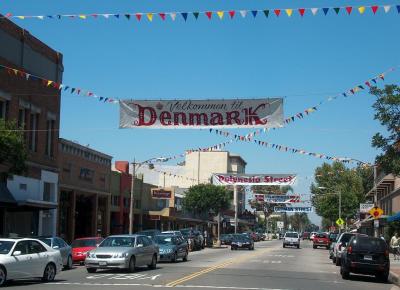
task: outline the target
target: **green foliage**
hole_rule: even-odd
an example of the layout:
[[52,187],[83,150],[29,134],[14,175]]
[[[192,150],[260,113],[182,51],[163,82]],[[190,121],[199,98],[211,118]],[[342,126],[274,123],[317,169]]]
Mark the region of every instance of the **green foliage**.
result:
[[183,205],[186,210],[191,211],[197,213],[208,213],[211,209],[216,215],[220,212],[229,208],[232,197],[231,193],[226,190],[224,186],[218,186],[210,184],[201,184],[190,187],[185,196],[183,200]]
[[[315,171],[315,179],[316,183],[312,183],[310,189],[313,195],[312,199],[312,203],[315,208],[317,214],[331,222],[334,222],[339,216],[339,192],[341,193],[342,205],[342,218],[350,218],[355,215],[359,207],[359,203],[364,202],[364,194],[365,190],[363,186],[363,178],[358,174],[357,170],[353,170],[347,169],[341,162],[335,162],[331,165],[324,163],[321,167],[317,167]],[[324,187],[322,189],[318,187]]]
[[290,216],[289,217],[289,222],[292,226],[292,228],[298,231],[304,231],[305,228],[311,224],[311,222],[308,217],[307,213],[296,213]]
[[380,149],[384,152],[376,157],[376,163],[387,174],[392,173],[396,175],[400,175],[400,87],[396,85],[387,85],[382,90],[375,87],[371,88],[370,94],[378,97],[373,106],[375,110],[375,119],[380,121],[381,125],[385,126],[388,132],[388,136],[384,137],[381,133],[377,133],[372,137],[372,146]]
[[0,164],[4,164],[8,169],[7,175],[17,174],[21,174],[26,170],[26,166],[25,162],[27,157],[27,152],[25,147],[24,136],[21,131],[16,131],[18,128],[15,122],[7,122],[3,120],[5,119],[0,119]]

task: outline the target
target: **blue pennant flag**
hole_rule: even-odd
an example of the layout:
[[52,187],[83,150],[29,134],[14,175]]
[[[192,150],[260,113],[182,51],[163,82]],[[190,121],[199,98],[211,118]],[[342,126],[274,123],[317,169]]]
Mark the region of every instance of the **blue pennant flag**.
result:
[[397,8],[399,14],[400,12],[400,5],[397,5]]
[[257,15],[258,11],[257,10],[253,10],[252,12],[254,19]]
[[329,8],[323,8],[323,11],[326,16],[329,10]]
[[185,21],[187,21],[188,13],[184,12],[182,13],[181,14]]

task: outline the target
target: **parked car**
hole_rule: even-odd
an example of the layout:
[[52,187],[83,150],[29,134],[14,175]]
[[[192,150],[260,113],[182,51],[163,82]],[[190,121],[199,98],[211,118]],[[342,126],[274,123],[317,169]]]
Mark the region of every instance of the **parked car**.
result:
[[341,264],[341,255],[350,240],[353,236],[358,235],[366,237],[368,235],[354,233],[350,233],[346,232],[347,233],[342,233],[337,240],[336,244],[335,244],[333,256],[332,261],[337,265],[335,266],[340,266]]
[[163,235],[172,235],[176,236],[183,237],[182,233],[179,231],[164,231],[160,234]]
[[310,234],[310,238],[309,238],[312,242],[314,238],[317,233],[318,232],[311,232]]
[[80,238],[73,241],[71,245],[72,249],[72,258],[74,263],[78,263],[83,264],[86,258],[88,252],[96,248],[103,240],[103,238],[99,237],[86,237],[84,238]]
[[286,232],[283,239],[283,248],[285,248],[287,246],[294,246],[298,248],[300,248],[300,238],[298,233],[296,232]]
[[282,232],[279,233],[279,238],[280,240],[284,238],[284,233]]
[[310,239],[310,232],[303,232],[302,236],[302,240],[306,240]]
[[351,272],[352,273],[374,275],[383,282],[387,282],[390,270],[389,250],[387,244],[382,239],[357,235],[352,237],[347,245],[346,250],[342,253],[341,262],[341,267],[340,272],[343,279],[348,279]]
[[233,234],[231,245],[231,250],[246,249],[250,250],[254,250],[254,243],[253,239],[250,238],[245,235],[235,234],[234,236]]
[[324,233],[320,233],[316,235],[315,234],[313,241],[313,248],[315,249],[318,247],[324,247],[327,249],[329,249],[330,245],[330,241],[328,235]]
[[232,241],[233,237],[233,235],[231,234],[224,234],[220,235],[221,246],[222,245],[230,245]]
[[72,248],[62,239],[58,237],[39,237],[38,239],[45,243],[50,247],[52,248],[60,251],[63,262],[63,265],[65,269],[71,269],[73,264],[72,252]]
[[19,238],[17,239],[0,239],[0,286],[3,286],[7,280],[12,280],[30,278],[41,278],[43,282],[53,281],[57,273],[61,271],[63,267],[62,257],[60,251],[52,248],[38,239]]
[[150,269],[155,269],[159,256],[159,248],[149,237],[142,235],[116,235],[114,236],[109,236],[96,248],[87,253],[87,257],[85,263],[86,268],[89,273],[95,273],[97,269],[126,269],[130,272],[134,272],[136,267],[147,265]]
[[154,229],[149,229],[151,230],[146,230],[140,231],[135,234],[140,235],[144,235],[151,239],[153,239],[156,235],[160,235],[161,233],[161,231]]
[[187,261],[188,257],[188,246],[186,241],[183,237],[179,236],[163,234],[161,235],[155,236],[154,241],[159,247],[160,257],[160,261],[167,261],[176,262],[178,258],[179,260],[181,257],[183,261]]
[[190,229],[183,229],[181,230],[180,230],[183,236],[187,241],[189,246],[189,249],[190,251],[195,250],[199,250],[203,248],[204,248],[204,239],[200,232],[196,230]]

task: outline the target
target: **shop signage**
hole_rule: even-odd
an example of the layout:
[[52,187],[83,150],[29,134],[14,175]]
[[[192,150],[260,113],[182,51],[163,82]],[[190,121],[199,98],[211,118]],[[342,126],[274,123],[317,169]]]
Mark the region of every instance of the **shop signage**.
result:
[[218,128],[268,128],[283,127],[284,120],[283,115],[283,98],[264,98],[260,99],[192,100],[130,100],[120,101],[120,128],[148,128],[157,129]]
[[299,195],[266,195],[265,197],[265,201],[268,203],[275,203],[280,204],[280,203],[284,204],[291,203],[298,203],[301,201]]
[[311,213],[313,211],[312,208],[313,207],[274,207],[274,211],[277,212],[283,212],[292,213],[300,212]]
[[366,203],[360,203],[360,213],[368,213],[374,206],[374,204]]
[[149,215],[149,220],[156,221],[160,220],[161,218],[161,216],[159,215]]
[[254,196],[256,201],[259,202],[264,202],[264,195],[262,194],[255,194]]
[[240,174],[235,175],[229,174],[213,174],[213,184],[218,185],[279,185],[283,186],[284,185],[293,185],[296,180],[296,174],[259,174],[261,175],[253,174],[252,175]]
[[151,192],[152,198],[155,199],[170,199],[172,196],[172,192],[171,190],[157,189],[152,189]]
[[282,221],[277,221],[277,226],[279,229],[283,229],[284,227],[284,222]]

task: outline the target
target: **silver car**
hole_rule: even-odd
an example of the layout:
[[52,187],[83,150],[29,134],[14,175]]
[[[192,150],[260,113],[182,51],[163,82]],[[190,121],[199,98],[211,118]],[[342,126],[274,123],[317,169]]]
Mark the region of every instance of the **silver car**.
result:
[[147,266],[151,269],[155,269],[159,256],[159,247],[150,239],[146,236],[142,235],[117,235],[108,237],[96,248],[87,253],[85,265],[89,273],[94,273],[98,269],[127,269],[131,272],[134,272],[136,267],[143,266]]
[[39,237],[38,239],[45,243],[50,247],[52,248],[60,251],[63,261],[63,265],[65,269],[71,269],[73,264],[72,253],[72,248],[62,239],[58,237]]

